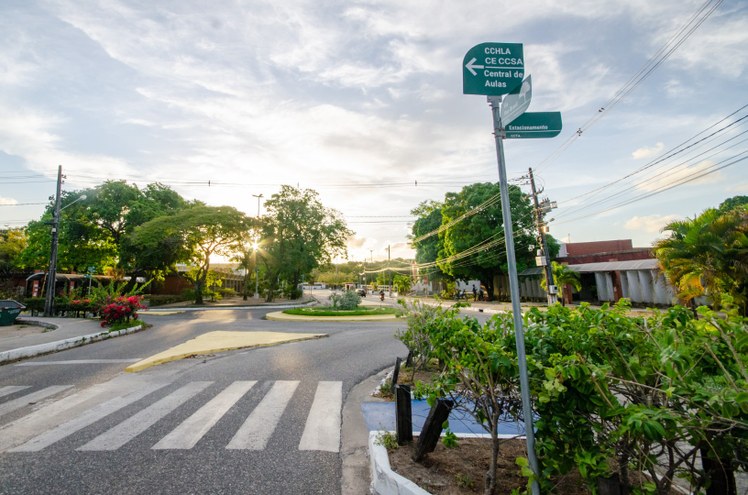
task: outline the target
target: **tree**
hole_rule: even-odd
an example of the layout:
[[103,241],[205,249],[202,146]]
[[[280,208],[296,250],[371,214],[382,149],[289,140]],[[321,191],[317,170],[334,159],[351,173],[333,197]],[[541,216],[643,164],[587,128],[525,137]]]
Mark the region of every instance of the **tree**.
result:
[[[159,252],[141,249],[128,238],[135,227],[158,216],[170,214],[186,207],[188,203],[175,192],[167,187],[159,184],[150,184],[142,190],[123,181],[108,181],[98,186],[81,191],[63,192],[61,196],[62,207],[59,222],[59,237],[58,266],[61,271],[83,271],[91,265],[101,273],[109,269],[133,275],[132,279],[147,272],[157,272],[169,266],[163,262]],[[29,244],[22,257],[25,265],[36,268],[46,266],[49,261],[51,238],[50,228],[54,203],[50,202],[40,220],[28,223]]]
[[230,256],[236,252],[252,226],[252,220],[234,208],[226,206],[216,207],[199,204],[171,215],[158,217],[136,228],[133,234],[133,242],[145,250],[159,252],[173,262],[184,261],[193,266],[190,275],[195,287],[195,304],[202,304],[204,291],[210,268],[210,258],[214,255]]
[[[439,209],[441,213],[441,227],[443,231],[439,233],[439,247],[436,261],[442,272],[456,279],[478,279],[488,290],[489,298],[494,292],[494,276],[508,271],[505,248],[502,208],[499,198],[499,185],[491,183],[477,183],[464,187],[459,193],[447,193],[444,201]],[[517,269],[520,271],[534,263],[535,242],[533,212],[530,198],[516,186],[509,186],[509,193],[516,253]],[[434,215],[433,211],[423,210],[430,215]]]
[[670,236],[657,242],[654,247],[655,254],[666,277],[677,290],[679,298],[692,303],[695,298],[702,295],[708,296],[714,305],[719,309],[727,299],[738,305],[745,315],[748,301],[748,205],[735,200],[733,206],[724,206],[731,200],[727,200],[719,209],[708,209],[692,219],[672,222],[663,229],[670,232]]
[[4,229],[0,231],[0,275],[6,275],[21,268],[21,261],[20,256],[27,244],[27,238],[24,229]]
[[393,278],[393,284],[398,294],[403,295],[407,294],[411,290],[412,281],[410,276],[399,274],[395,274]]
[[[567,299],[567,289],[572,288],[577,291],[581,290],[582,286],[579,273],[572,270],[566,265],[552,261],[552,268],[553,278],[555,284],[562,289],[562,306],[567,302],[571,303],[571,295],[569,292]],[[540,283],[541,287],[547,291],[547,282],[545,278],[543,278]]]
[[317,192],[309,189],[303,190],[284,185],[279,193],[274,194],[265,204],[266,214],[263,218],[263,261],[268,269],[269,289],[267,300],[271,301],[279,282],[285,284],[287,296],[298,297],[300,293],[298,286],[304,276],[308,276],[314,268],[330,263],[335,255],[346,255],[346,241],[353,234],[347,227],[339,212],[324,207],[320,201]]

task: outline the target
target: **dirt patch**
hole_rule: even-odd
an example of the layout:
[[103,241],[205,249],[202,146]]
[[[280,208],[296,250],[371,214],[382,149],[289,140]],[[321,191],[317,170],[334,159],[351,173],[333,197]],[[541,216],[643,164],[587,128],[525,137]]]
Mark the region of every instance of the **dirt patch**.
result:
[[[434,452],[430,453],[422,463],[414,463],[411,458],[417,437],[413,443],[389,451],[389,458],[391,466],[394,471],[417,484],[434,495],[458,495],[483,493],[484,480],[490,461],[490,439],[474,438],[459,439],[458,445],[453,448],[446,448],[442,443],[438,444]],[[520,474],[520,469],[514,460],[518,457],[526,457],[525,440],[511,439],[501,442],[497,475],[498,485],[495,495],[509,495],[514,488],[521,489],[526,487],[527,479]],[[582,480],[577,474],[554,480],[556,485],[555,492],[567,495],[590,495]]]

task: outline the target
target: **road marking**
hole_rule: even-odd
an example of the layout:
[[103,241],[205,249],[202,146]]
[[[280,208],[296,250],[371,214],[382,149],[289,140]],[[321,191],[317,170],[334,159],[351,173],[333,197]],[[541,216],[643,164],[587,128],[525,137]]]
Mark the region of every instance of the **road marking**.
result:
[[[29,394],[14,400],[12,400],[0,405],[0,417],[6,414],[49,397],[72,387],[72,385],[60,385],[58,386],[51,386]],[[21,390],[29,387],[19,387]]]
[[29,362],[16,364],[15,366],[38,366],[61,365],[93,364],[105,364],[128,363],[139,362],[143,358],[136,358],[134,359],[95,359],[77,360],[55,361]]
[[282,414],[300,382],[296,381],[276,381],[273,386],[243,424],[226,447],[228,449],[263,450],[276,427]]
[[11,452],[37,452],[59,441],[128,405],[163,387],[166,384],[145,384],[142,388],[125,395],[116,397],[91,408],[74,418],[56,427],[37,436],[17,447],[7,450]]
[[12,394],[18,391],[30,388],[30,386],[2,386],[4,387],[0,387],[0,397],[4,397],[3,396]]
[[246,392],[250,390],[257,382],[253,381],[235,381],[176,428],[163,438],[151,448],[155,450],[164,449],[191,449]]
[[299,450],[316,450],[332,452],[339,452],[341,420],[342,396],[342,381],[322,381],[318,383],[313,403],[308,416],[299,446]]
[[121,423],[95,438],[76,450],[81,451],[105,451],[116,450],[146,430],[162,418],[193,397],[213,383],[209,381],[191,382],[142,410]]

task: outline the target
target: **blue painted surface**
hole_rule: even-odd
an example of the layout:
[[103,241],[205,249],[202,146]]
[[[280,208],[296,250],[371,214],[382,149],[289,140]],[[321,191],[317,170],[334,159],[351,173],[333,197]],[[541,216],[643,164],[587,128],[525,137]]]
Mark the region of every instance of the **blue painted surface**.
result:
[[[396,427],[395,402],[364,402],[361,407],[368,430],[373,431],[381,430],[394,431]],[[450,430],[455,433],[464,433],[487,434],[488,432],[468,414],[461,411],[452,410],[449,417]],[[413,430],[417,432],[422,430],[423,424],[431,408],[425,400],[413,400],[411,405],[413,425]],[[517,422],[510,419],[499,424],[499,434],[518,435],[524,435],[524,422]]]

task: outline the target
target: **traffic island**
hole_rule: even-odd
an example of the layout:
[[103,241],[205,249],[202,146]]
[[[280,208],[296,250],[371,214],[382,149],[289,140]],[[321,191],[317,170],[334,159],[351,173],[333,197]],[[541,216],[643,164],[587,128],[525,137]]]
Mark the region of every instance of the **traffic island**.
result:
[[156,365],[200,355],[206,355],[233,350],[248,348],[269,346],[278,344],[326,337],[326,334],[263,332],[214,331],[199,336],[184,343],[171,348],[165,351],[142,360],[124,369],[128,372],[137,372]]

